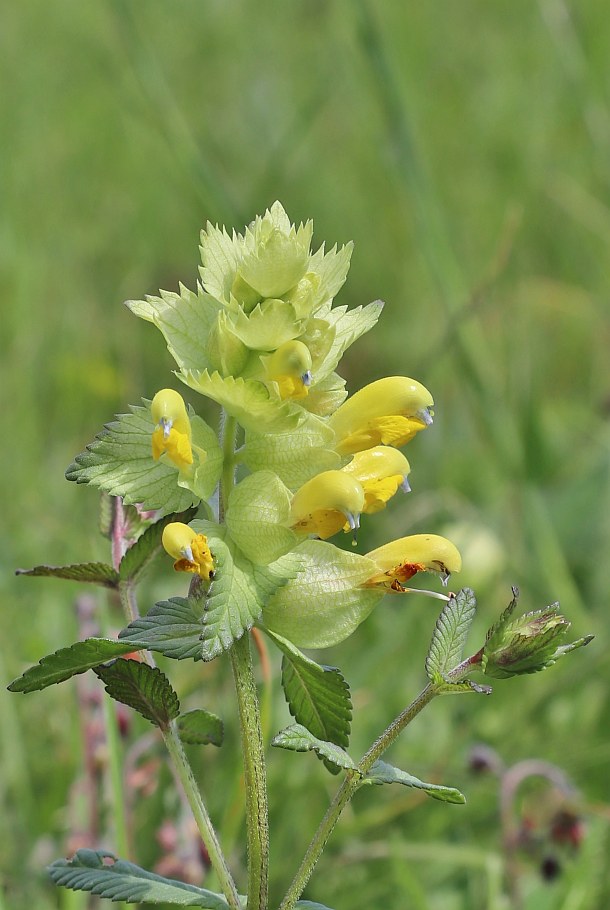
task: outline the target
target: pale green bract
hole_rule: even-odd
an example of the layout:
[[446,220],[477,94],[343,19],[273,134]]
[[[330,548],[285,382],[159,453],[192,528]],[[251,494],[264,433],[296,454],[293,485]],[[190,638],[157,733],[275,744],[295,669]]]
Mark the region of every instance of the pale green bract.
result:
[[274,561],[294,548],[299,538],[288,528],[291,497],[288,490],[276,474],[271,471],[258,471],[245,478],[231,492],[225,517],[229,534],[245,555],[255,564],[264,565]]

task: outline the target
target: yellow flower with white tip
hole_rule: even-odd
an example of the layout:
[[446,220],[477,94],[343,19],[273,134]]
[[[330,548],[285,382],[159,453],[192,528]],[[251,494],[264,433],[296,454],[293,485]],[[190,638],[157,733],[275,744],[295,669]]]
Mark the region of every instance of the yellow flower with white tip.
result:
[[417,433],[432,423],[431,408],[434,402],[430,393],[419,381],[405,377],[386,377],[369,384],[352,396],[334,412],[329,422],[336,435],[336,451],[340,454],[355,453],[380,444],[399,447],[407,443]]
[[459,551],[450,541],[443,537],[431,534],[420,534],[399,538],[365,555],[376,564],[379,572],[370,577],[364,587],[382,587],[401,593],[414,589],[405,588],[405,583],[419,572],[432,572],[440,575],[442,581],[445,585],[450,575],[461,570],[462,562]]
[[410,464],[403,454],[399,450],[389,446],[376,446],[355,454],[349,464],[342,468],[342,472],[348,474],[358,480],[364,489],[365,501],[363,512],[369,514],[375,513],[383,509],[390,498],[400,489],[407,493],[410,489],[407,478],[410,471]]
[[290,525],[294,533],[312,535],[325,539],[332,536],[342,528],[354,531],[359,527],[359,517],[364,508],[365,496],[362,485],[355,479],[339,470],[330,470],[319,474],[307,481],[295,494],[291,502]]
[[213,557],[209,549],[206,537],[202,534],[198,534],[186,524],[178,522],[171,522],[164,528],[162,536],[162,544],[167,553],[175,559],[174,567],[175,571],[181,571],[199,575],[202,579],[209,581],[213,575],[214,569]]
[[151,404],[151,412],[152,418],[156,425],[152,435],[152,453],[154,460],[158,460],[165,453],[173,464],[181,470],[186,469],[193,464],[193,455],[191,443],[191,426],[185,403],[180,394],[171,389],[163,389],[156,393]]
[[301,399],[307,396],[312,380],[312,358],[309,350],[303,342],[296,340],[291,340],[284,343],[274,352],[268,356],[261,357],[264,363],[267,379],[277,384],[279,394],[282,399]]

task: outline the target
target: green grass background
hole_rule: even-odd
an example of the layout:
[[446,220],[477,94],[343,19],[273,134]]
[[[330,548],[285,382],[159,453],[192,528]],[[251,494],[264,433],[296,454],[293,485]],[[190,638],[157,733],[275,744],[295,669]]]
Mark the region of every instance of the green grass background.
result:
[[[390,759],[413,772],[460,786],[469,797],[466,807],[446,806],[387,789],[363,793],[345,815],[307,893],[337,910],[456,910],[503,909],[496,783],[467,774],[471,744],[484,741],[510,763],[534,756],[561,764],[580,790],[589,833],[582,849],[553,885],[541,884],[534,864],[523,867],[528,909],[592,910],[610,905],[608,857],[610,726],[607,597],[610,542],[610,342],[608,248],[610,236],[610,22],[604,0],[471,0],[412,3],[316,0],[250,4],[236,0],[101,0],[91,3],[30,1],[4,10],[0,42],[2,139],[0,249],[2,372],[0,678],[7,682],[40,656],[75,640],[74,587],[50,580],[14,579],[15,566],[107,558],[97,527],[97,495],[63,481],[63,470],[108,418],[167,383],[172,364],[159,335],[120,306],[124,299],[196,282],[198,230],[208,220],[239,228],[279,197],[294,220],[314,217],[317,242],[356,241],[351,272],[337,302],[354,306],[382,297],[387,304],[379,326],[349,351],[341,367],[352,391],[385,373],[415,375],[434,392],[436,425],[409,446],[414,493],[365,524],[361,551],[412,531],[446,533],[462,547],[465,562],[462,580],[479,594],[479,636],[519,584],[526,610],[560,599],[577,635],[596,632],[594,644],[543,675],[498,682],[491,697],[436,702],[394,747]],[[84,910],[83,895],[61,894],[46,882],[40,866],[66,852],[73,814],[64,807],[83,763],[74,682],[35,696],[0,695],[0,909]],[[386,600],[352,639],[321,657],[341,666],[355,691],[353,750],[356,755],[423,684],[422,663],[436,614],[434,602]],[[279,752],[270,756],[273,893],[279,899],[335,785],[315,758]],[[235,830],[234,867],[243,865],[241,819],[234,810],[238,771],[230,680],[224,661],[205,668],[169,667],[183,700],[225,712],[229,745],[199,758],[214,816]],[[159,858],[153,829],[176,809],[167,788],[136,814],[136,861],[151,865]],[[154,595],[181,592],[160,565]],[[270,731],[288,718],[276,691]],[[136,722],[131,741],[146,730]]]

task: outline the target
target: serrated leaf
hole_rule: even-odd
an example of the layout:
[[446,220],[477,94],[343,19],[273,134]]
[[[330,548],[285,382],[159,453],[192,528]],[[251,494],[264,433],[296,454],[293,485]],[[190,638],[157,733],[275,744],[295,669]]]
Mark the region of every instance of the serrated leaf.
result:
[[260,432],[278,432],[291,431],[304,419],[302,409],[292,403],[273,398],[264,384],[256,380],[245,380],[240,377],[221,377],[218,372],[199,371],[191,370],[178,375],[188,386],[218,403],[245,428]]
[[208,350],[207,346],[209,337],[218,314],[222,307],[220,303],[208,294],[198,285],[196,294],[180,284],[180,294],[160,290],[160,297],[149,296],[144,300],[131,300],[126,302],[126,306],[136,315],[154,324],[162,333],[166,341],[169,352],[182,370],[197,369],[202,370],[209,366]]
[[426,671],[428,676],[431,681],[436,673],[444,677],[448,672],[456,667],[462,659],[464,647],[468,633],[476,612],[476,601],[473,590],[466,588],[460,591],[447,602],[437,620],[426,660]]
[[129,862],[117,859],[110,853],[83,849],[77,851],[72,859],[56,861],[46,868],[51,878],[57,885],[76,891],[86,891],[112,901],[206,908],[206,910],[228,910],[228,905],[223,896],[183,882],[166,878],[145,870]]
[[519,598],[519,590],[515,585],[512,588],[513,597],[511,601],[499,618],[488,630],[485,641],[485,651],[492,651],[501,643],[505,629],[509,624],[512,616],[517,606]]
[[33,577],[53,577],[85,583],[91,583],[110,588],[116,588],[119,581],[119,574],[108,564],[97,562],[91,563],[73,564],[65,566],[57,566],[39,565],[29,569],[17,569],[14,574]]
[[402,770],[382,761],[377,761],[363,778],[362,784],[372,784],[377,785],[395,783],[421,790],[434,799],[455,804],[464,804],[466,800],[462,793],[457,789],[437,784],[426,783]]
[[333,449],[334,441],[334,432],[323,421],[311,414],[304,423],[288,433],[261,433],[247,429],[243,454],[244,462],[252,472],[267,469],[273,471],[288,488],[293,491],[297,489],[317,473],[340,467],[341,461]]
[[201,639],[203,627],[202,619],[203,603],[195,597],[183,598],[178,597],[156,603],[146,615],[139,617],[119,633],[119,640],[131,645],[131,649],[146,649],[163,654],[167,657],[180,660],[190,658],[196,660],[202,659]]
[[148,527],[135,543],[127,549],[119,565],[119,576],[122,581],[137,582],[155,557],[162,549],[161,541],[164,528],[171,522],[182,522],[187,524],[197,513],[197,508],[192,508],[182,513],[166,516]]
[[231,289],[244,248],[244,237],[234,232],[231,237],[224,227],[220,228],[208,222],[205,230],[201,230],[200,241],[200,247],[201,259],[203,264],[200,270],[202,282],[207,291],[221,302],[228,303],[230,299]]
[[269,352],[274,351],[286,342],[299,336],[301,329],[301,321],[297,319],[295,307],[283,300],[271,299],[258,304],[248,315],[241,308],[234,316],[231,323],[234,333],[246,347],[252,350]]
[[178,486],[178,473],[175,467],[152,459],[151,441],[154,425],[150,412],[150,401],[144,407],[131,406],[131,413],[119,415],[117,420],[109,424],[66,470],[66,478],[80,483],[90,483],[115,496],[122,496],[126,504],[140,504],[144,510],[158,510],[163,514],[185,511],[199,500],[191,491]]
[[345,748],[349,745],[349,736],[351,728],[352,708],[349,685],[338,668],[319,664],[304,655],[288,641],[275,633],[267,632],[283,653],[282,668],[282,684],[290,712],[297,722],[305,727],[316,737]]
[[275,473],[269,470],[256,472],[245,478],[233,488],[230,494],[226,516],[226,524],[232,538],[248,559],[257,564],[264,565],[274,561],[295,547],[300,540],[287,526],[290,516],[291,497],[289,491]]
[[42,658],[38,664],[28,669],[23,675],[12,682],[8,687],[10,691],[24,693],[43,689],[51,685],[59,683],[84,672],[112,659],[128,653],[135,649],[131,644],[100,638],[90,638],[57,651]]
[[113,699],[131,707],[152,723],[164,730],[168,728],[171,720],[178,716],[180,709],[179,699],[166,676],[157,668],[135,660],[118,659],[110,664],[98,666],[94,671],[103,682],[107,692]]
[[179,716],[177,722],[178,732],[182,741],[189,744],[201,745],[212,744],[221,747],[224,737],[224,724],[220,717],[202,709],[194,709]]
[[302,571],[274,594],[263,611],[264,626],[302,648],[326,648],[338,643],[350,635],[367,617],[383,596],[380,589],[360,587],[378,571],[375,563],[367,558],[338,548],[332,544],[308,539],[288,555],[302,559]]
[[303,407],[317,417],[328,417],[347,399],[346,381],[335,372],[331,372],[313,387],[306,399],[302,401]]
[[320,380],[335,370],[345,351],[360,337],[374,327],[379,318],[384,304],[379,300],[350,311],[345,307],[337,307],[327,312],[323,311],[324,318],[328,320],[335,329],[335,336],[332,347],[325,359],[318,369],[318,379]]
[[349,242],[338,250],[336,244],[326,253],[324,244],[311,256],[308,266],[308,270],[319,275],[320,283],[314,297],[314,311],[334,297],[338,292],[345,282],[350,265],[350,261],[353,250],[353,243]]
[[313,751],[340,769],[358,770],[357,766],[346,751],[335,744],[321,740],[312,735],[304,726],[297,724],[288,727],[277,734],[271,742],[272,746],[298,752]]

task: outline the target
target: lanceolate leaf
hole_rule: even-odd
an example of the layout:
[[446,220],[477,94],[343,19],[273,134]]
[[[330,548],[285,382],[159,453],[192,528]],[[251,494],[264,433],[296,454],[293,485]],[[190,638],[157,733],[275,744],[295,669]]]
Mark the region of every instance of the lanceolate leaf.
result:
[[426,672],[431,680],[436,675],[443,677],[460,663],[467,635],[475,615],[476,607],[476,602],[473,590],[466,588],[460,591],[446,603],[436,623],[426,661]]
[[97,667],[94,672],[104,683],[108,694],[116,700],[138,711],[143,717],[162,729],[167,729],[171,720],[178,716],[180,709],[178,697],[166,676],[158,669],[140,661],[119,659],[109,664]]
[[362,784],[376,784],[395,783],[421,790],[434,799],[455,804],[464,804],[466,800],[462,793],[457,789],[436,784],[426,783],[402,770],[382,761],[377,761],[363,779]]
[[223,721],[216,715],[202,709],[194,709],[179,716],[177,724],[180,737],[185,743],[199,745],[212,744],[218,746],[222,744],[224,737],[224,728]]
[[104,563],[91,563],[75,564],[64,566],[57,566],[39,565],[29,569],[17,569],[15,574],[33,577],[53,577],[85,583],[97,584],[109,588],[116,588],[119,580],[119,575],[111,566]]
[[290,712],[297,722],[306,727],[313,736],[345,748],[349,745],[349,736],[351,727],[352,707],[349,687],[339,668],[320,665],[303,654],[288,641],[275,633],[267,633],[283,652],[282,669],[282,684]]
[[130,580],[134,583],[138,581],[153,559],[162,549],[161,541],[164,528],[171,522],[177,521],[187,523],[197,514],[197,509],[193,508],[181,513],[167,516],[151,525],[126,552],[119,565],[119,574],[122,581]]
[[82,849],[70,860],[57,860],[48,867],[49,876],[58,885],[76,891],[86,891],[112,901],[121,901],[129,903],[162,904],[170,906],[199,907],[208,910],[228,910],[228,904],[222,896],[195,886],[160,876],[104,852]]
[[100,638],[89,638],[42,658],[38,664],[30,668],[20,677],[12,682],[8,688],[15,692],[29,692],[43,689],[53,684],[57,684],[119,656],[135,650],[132,644]]
[[189,658],[197,660],[202,659],[201,637],[203,628],[201,615],[204,606],[195,597],[185,598],[176,597],[155,604],[146,615],[140,617],[119,633],[119,640],[131,646],[129,649],[147,649],[161,653],[168,657],[179,660]]
[[347,752],[335,744],[323,741],[315,737],[303,725],[296,724],[286,728],[275,736],[270,745],[296,752],[313,751],[337,767],[357,771],[358,768]]

